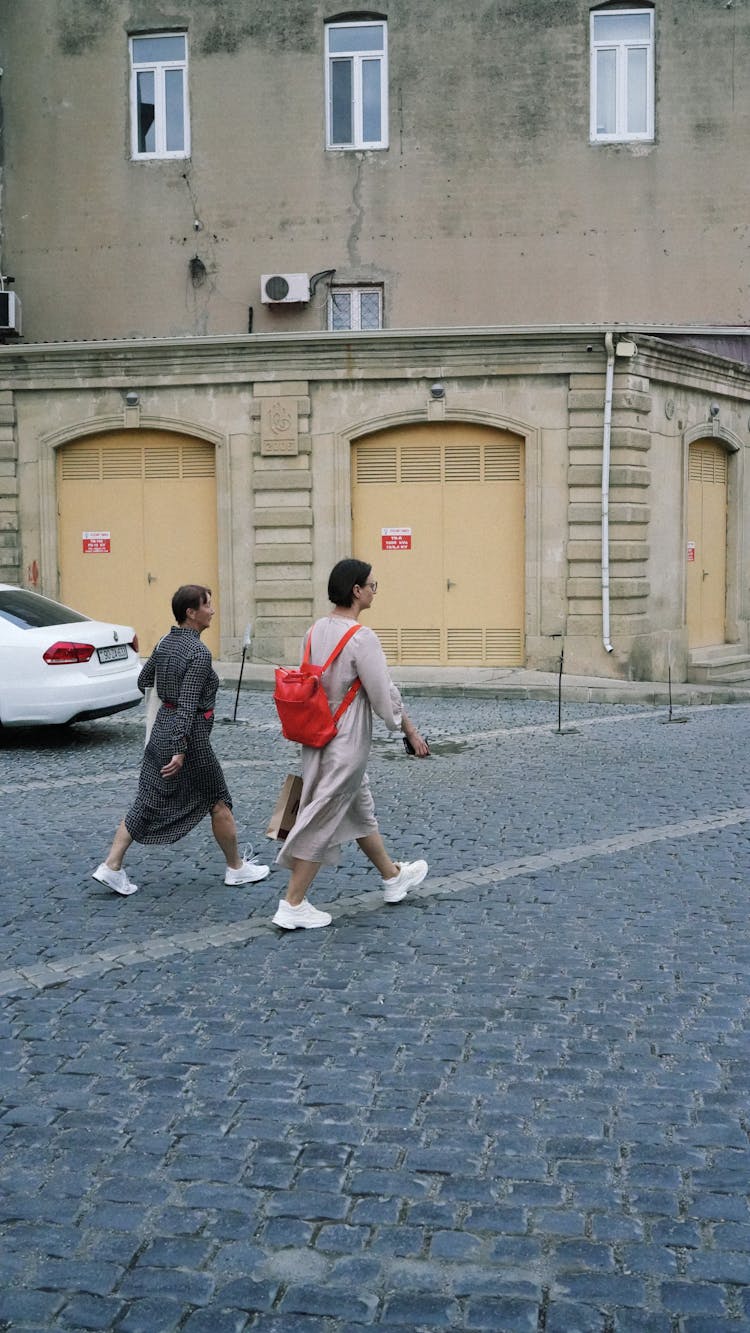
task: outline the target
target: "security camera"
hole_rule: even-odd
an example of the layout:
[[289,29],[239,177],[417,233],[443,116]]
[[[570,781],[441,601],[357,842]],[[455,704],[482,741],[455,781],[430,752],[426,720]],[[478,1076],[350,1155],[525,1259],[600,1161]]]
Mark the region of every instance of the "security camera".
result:
[[710,417],[714,419],[718,417],[720,412],[720,408],[719,404],[714,402],[710,404],[709,411]]
[[433,383],[430,388],[430,393],[432,398],[438,400],[445,398],[445,389],[443,384],[439,383]]
[[128,406],[133,407],[138,405],[139,401],[139,394],[132,390],[125,393],[125,401]]

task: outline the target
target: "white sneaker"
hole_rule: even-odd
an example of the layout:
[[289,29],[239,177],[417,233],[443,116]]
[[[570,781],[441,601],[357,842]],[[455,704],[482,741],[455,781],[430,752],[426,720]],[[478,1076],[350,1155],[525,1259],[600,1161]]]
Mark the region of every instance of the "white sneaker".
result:
[[129,896],[137,891],[138,886],[130,881],[124,869],[116,870],[109,867],[106,862],[99,865],[92,875],[94,879],[103,884],[122,896]]
[[270,866],[257,863],[256,857],[248,859],[243,858],[243,864],[238,868],[227,867],[224,879],[225,885],[238,885],[259,882],[265,879],[270,873]]
[[422,882],[428,873],[428,863],[424,860],[418,860],[411,863],[405,862],[396,864],[399,868],[399,873],[394,877],[383,881],[384,889],[384,902],[389,903],[396,903],[402,900],[407,894],[409,890]]
[[328,926],[333,919],[329,913],[317,909],[305,899],[299,906],[294,907],[284,899],[281,899],[276,913],[273,918],[273,923],[285,929],[290,930],[299,928],[314,929]]

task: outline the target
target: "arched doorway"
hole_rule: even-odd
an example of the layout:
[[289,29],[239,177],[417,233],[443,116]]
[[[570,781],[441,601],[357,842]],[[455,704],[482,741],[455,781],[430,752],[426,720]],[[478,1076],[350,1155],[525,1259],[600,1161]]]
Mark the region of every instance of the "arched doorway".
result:
[[[203,440],[171,432],[127,430],[100,434],[60,447],[57,458],[58,536],[61,599],[95,618],[122,621],[136,627],[142,654],[148,653],[171,624],[170,599],[175,589],[185,582],[199,582],[217,590],[218,574],[215,447]],[[214,655],[219,651],[218,613],[204,639]]]
[[380,586],[369,623],[378,632],[390,663],[468,666],[513,666],[524,664],[524,441],[516,434],[485,426],[457,423],[432,423],[393,428],[372,434],[354,445],[352,464],[353,554],[372,562]]
[[727,452],[723,446],[708,440],[701,440],[690,444],[688,463],[687,556],[687,619],[689,649],[722,644],[725,640],[726,612],[727,518]]

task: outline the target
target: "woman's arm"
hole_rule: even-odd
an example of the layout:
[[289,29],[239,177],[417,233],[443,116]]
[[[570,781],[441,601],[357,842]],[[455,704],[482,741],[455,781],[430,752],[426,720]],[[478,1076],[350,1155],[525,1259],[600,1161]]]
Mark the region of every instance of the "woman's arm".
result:
[[382,647],[374,631],[359,632],[352,641],[355,648],[355,658],[358,674],[373,709],[391,731],[400,730],[407,736],[418,758],[429,755],[429,748],[419,732],[405,712],[399,691],[391,679]]
[[402,711],[402,719],[401,730],[411,746],[416,757],[420,758],[429,756],[430,752],[429,747],[421,734],[411,721],[403,709]]
[[155,685],[156,663],[156,649],[142,667],[137,682],[137,686],[143,694],[146,689]]

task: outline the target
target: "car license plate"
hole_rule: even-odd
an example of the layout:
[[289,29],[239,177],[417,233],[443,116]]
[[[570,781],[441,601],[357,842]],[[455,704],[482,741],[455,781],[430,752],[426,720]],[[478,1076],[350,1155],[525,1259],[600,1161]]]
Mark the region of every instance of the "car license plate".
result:
[[104,663],[116,660],[127,660],[127,645],[118,645],[98,649],[97,653],[100,662]]

